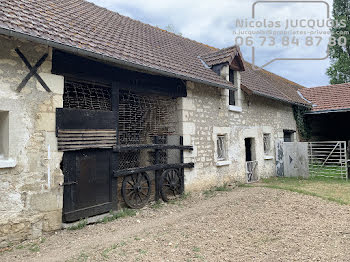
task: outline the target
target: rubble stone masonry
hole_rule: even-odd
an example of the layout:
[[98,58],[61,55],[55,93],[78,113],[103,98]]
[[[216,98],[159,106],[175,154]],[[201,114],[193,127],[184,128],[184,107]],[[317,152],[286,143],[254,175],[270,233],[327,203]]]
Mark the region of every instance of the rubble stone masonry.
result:
[[[58,230],[61,226],[63,188],[58,184],[64,181],[60,166],[62,153],[58,152],[55,131],[55,111],[57,107],[62,107],[64,83],[63,76],[51,75],[51,50],[46,46],[40,45],[5,37],[0,37],[0,113],[8,115],[7,126],[2,120],[3,129],[9,130],[0,134],[7,147],[6,153],[0,153],[0,246],[4,246],[17,241],[28,238],[37,238],[45,231]],[[33,76],[20,93],[15,90],[29,71],[15,50],[17,46],[33,66],[46,52],[50,55],[38,71],[40,75],[52,91],[48,93]]]
[[[195,162],[195,169],[185,169],[185,190],[198,190],[227,183],[238,182],[246,182],[246,169],[245,138],[253,138],[254,160],[258,160],[257,171],[260,178],[269,177],[275,175],[275,141],[283,138],[283,129],[296,130],[296,123],[293,114],[292,105],[268,98],[253,95],[249,96],[240,90],[237,92],[240,100],[238,104],[242,107],[242,112],[230,110],[228,99],[229,91],[187,81],[188,97],[180,99],[178,103],[179,110],[180,128],[184,137],[184,145],[194,145],[194,152],[185,152],[184,157],[185,162]],[[217,135],[225,135],[227,142],[227,161],[217,161]],[[263,133],[271,135],[271,151],[267,156],[264,152]],[[236,71],[236,87],[240,86],[240,74]]]

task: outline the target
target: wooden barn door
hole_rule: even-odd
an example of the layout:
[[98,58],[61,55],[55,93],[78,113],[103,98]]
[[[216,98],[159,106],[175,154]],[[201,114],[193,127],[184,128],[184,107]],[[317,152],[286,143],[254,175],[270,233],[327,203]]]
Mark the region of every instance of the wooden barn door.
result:
[[[91,110],[83,108],[60,108],[56,110],[56,122],[58,142],[58,149],[64,152],[62,165],[62,169],[64,174],[63,219],[64,222],[71,222],[88,217],[108,212],[117,208],[117,184],[113,174],[116,164],[113,148],[116,144],[116,131],[117,123],[115,111],[109,110]],[[70,102],[74,99],[70,97],[63,100]],[[90,96],[98,96],[97,91]],[[70,91],[65,89],[65,94]],[[79,101],[79,97],[73,100]],[[84,98],[88,95],[84,94]]]

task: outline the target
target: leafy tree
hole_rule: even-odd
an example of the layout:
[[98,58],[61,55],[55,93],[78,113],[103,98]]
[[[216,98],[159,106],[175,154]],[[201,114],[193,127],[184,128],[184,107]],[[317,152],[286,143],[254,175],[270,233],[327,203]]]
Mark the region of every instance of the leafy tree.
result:
[[178,35],[182,36],[182,33],[177,31],[176,27],[172,24],[170,24],[166,26],[165,29],[166,31],[171,32]]
[[[345,46],[339,46],[338,44],[334,46],[330,46],[330,51],[331,65],[327,72],[330,79],[331,84],[337,84],[350,82],[350,5],[349,0],[334,0],[333,5],[333,15],[335,21],[339,21],[343,20],[346,21],[346,28],[341,28],[336,25],[332,27],[331,31],[334,38],[337,39],[341,36],[343,36],[346,38],[346,42]],[[348,34],[340,34],[340,32],[348,32]]]

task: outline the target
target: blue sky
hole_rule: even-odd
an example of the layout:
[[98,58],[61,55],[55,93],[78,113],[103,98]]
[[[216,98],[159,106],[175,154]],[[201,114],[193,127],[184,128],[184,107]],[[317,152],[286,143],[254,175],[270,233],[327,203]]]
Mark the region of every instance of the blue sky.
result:
[[[235,45],[235,35],[232,33],[237,30],[236,25],[236,20],[239,19],[251,18],[253,0],[222,0],[218,2],[210,0],[101,0],[88,0],[94,3],[135,19],[161,28],[165,28],[170,24],[185,37],[219,48]],[[277,61],[264,68],[270,71],[303,85],[307,87],[325,85],[329,84],[329,79],[325,72],[329,66],[329,59],[320,61]],[[264,4],[256,6],[256,14],[258,19],[266,19],[270,20],[275,19],[284,21],[286,18],[297,19],[305,18],[308,19],[326,19],[326,6],[321,4],[308,4],[304,3],[300,4],[283,3],[281,4]],[[257,48],[256,53],[257,64],[262,65],[272,58],[305,57],[324,57],[326,53],[326,37],[319,46],[315,46],[307,47],[303,46],[285,47],[283,48],[278,46],[270,47]],[[252,55],[251,47],[243,46],[241,48],[243,55],[246,60],[251,61]],[[331,6],[333,0],[326,0]]]

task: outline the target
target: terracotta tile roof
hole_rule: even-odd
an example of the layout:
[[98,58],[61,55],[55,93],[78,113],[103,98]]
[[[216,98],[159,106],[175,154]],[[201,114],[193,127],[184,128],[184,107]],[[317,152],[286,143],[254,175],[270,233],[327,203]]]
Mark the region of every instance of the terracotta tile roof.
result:
[[265,96],[290,103],[305,105],[310,105],[297,92],[305,88],[304,87],[294,82],[263,69],[258,71],[253,69],[251,64],[245,61],[244,63],[245,69],[241,74],[242,89],[246,91],[253,94]]
[[129,18],[82,0],[0,0],[0,27],[21,33],[103,55],[120,60],[177,75],[181,78],[189,78],[210,83],[215,86],[232,87],[234,86],[220,77],[211,70],[204,67],[197,55],[213,51],[210,47]]
[[312,111],[314,112],[331,111],[335,111],[350,110],[350,83],[343,83],[345,84],[340,84],[325,86],[315,87],[302,89],[301,92],[304,97],[313,103],[313,107]]
[[227,63],[235,70],[244,71],[244,67],[242,55],[238,46],[234,46],[222,49],[208,53],[200,55],[200,58],[209,66],[219,65],[220,64]]
[[237,47],[236,46],[232,46],[232,47],[225,48],[217,51],[214,51],[210,53],[206,53],[200,56],[206,63],[209,66],[211,66],[224,63],[227,62],[231,62],[238,53]]
[[[208,84],[220,87],[233,88],[232,84],[219,76],[212,70],[204,66],[199,56],[209,54],[208,59],[212,59],[210,63],[215,63],[228,59],[228,53],[232,52],[232,48],[219,50],[129,18],[82,0],[0,0],[0,33],[18,36],[26,35],[37,41],[42,40],[55,47],[61,48],[66,47],[96,55],[105,60],[110,59],[117,63],[122,64],[152,72]],[[252,71],[249,64],[245,63],[247,70],[242,72],[243,86],[255,93],[293,103],[306,103],[298,96],[297,91],[301,86],[266,71]],[[210,54],[215,54],[215,60]]]

